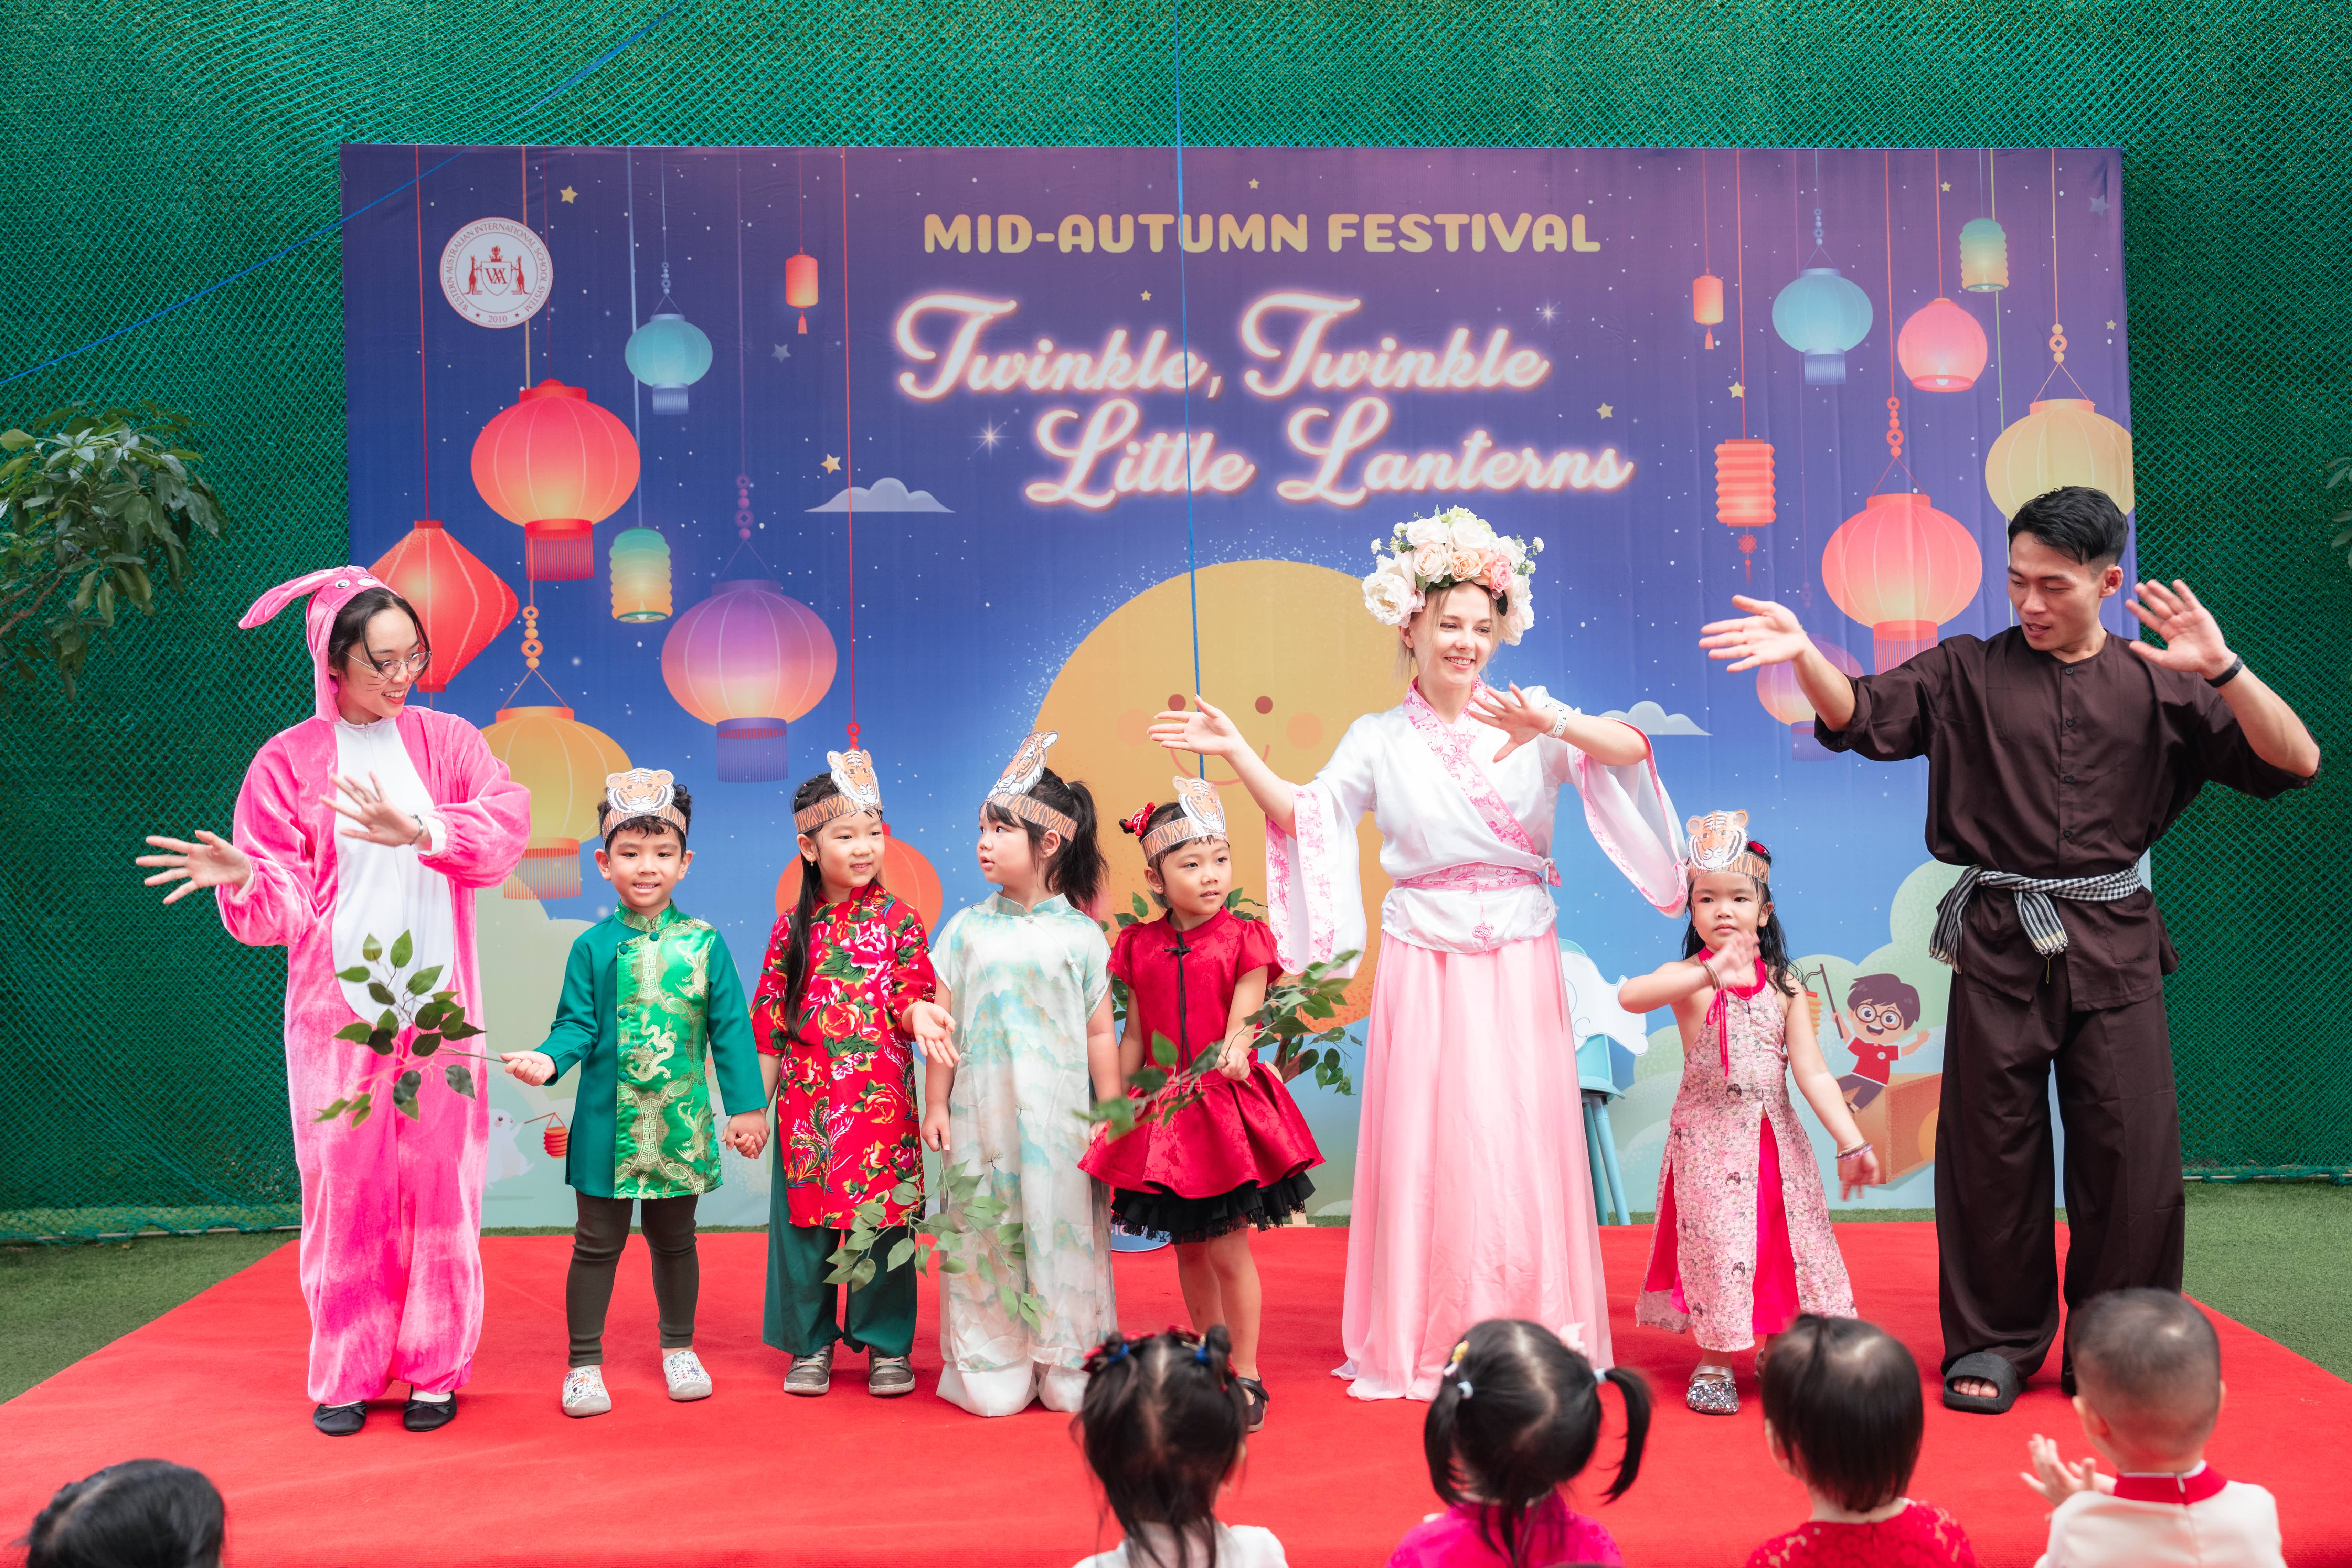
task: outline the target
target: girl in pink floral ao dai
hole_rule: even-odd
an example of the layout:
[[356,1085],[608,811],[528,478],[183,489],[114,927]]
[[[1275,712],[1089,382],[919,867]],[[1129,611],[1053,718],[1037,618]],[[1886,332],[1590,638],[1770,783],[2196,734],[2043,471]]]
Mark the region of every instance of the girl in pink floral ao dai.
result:
[[1769,890],[1769,853],[1745,837],[1747,813],[1717,813],[1690,821],[1692,879],[1684,957],[1621,985],[1619,1005],[1636,1014],[1671,1005],[1685,1046],[1684,1074],[1670,1120],[1661,1175],[1653,1254],[1636,1306],[1636,1322],[1695,1334],[1703,1353],[1685,1394],[1689,1408],[1703,1414],[1734,1415],[1739,1407],[1729,1355],[1786,1330],[1800,1311],[1843,1318],[1855,1313],[1850,1283],[1832,1230],[1811,1144],[1797,1122],[1786,1086],[1790,1073],[1835,1143],[1843,1195],[1882,1180],[1874,1153],[1861,1135],[1796,1002],[1799,989]]

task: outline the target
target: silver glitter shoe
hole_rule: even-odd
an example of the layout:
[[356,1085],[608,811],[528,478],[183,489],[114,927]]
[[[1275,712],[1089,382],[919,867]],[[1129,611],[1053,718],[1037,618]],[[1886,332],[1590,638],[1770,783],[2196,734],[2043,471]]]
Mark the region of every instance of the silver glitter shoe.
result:
[[1734,1375],[1726,1369],[1702,1368],[1693,1373],[1686,1393],[1685,1401],[1688,1409],[1702,1415],[1738,1415],[1739,1405]]
[[828,1392],[830,1384],[830,1368],[834,1349],[829,1344],[824,1350],[814,1355],[795,1356],[782,1386],[787,1394],[804,1396],[819,1396]]

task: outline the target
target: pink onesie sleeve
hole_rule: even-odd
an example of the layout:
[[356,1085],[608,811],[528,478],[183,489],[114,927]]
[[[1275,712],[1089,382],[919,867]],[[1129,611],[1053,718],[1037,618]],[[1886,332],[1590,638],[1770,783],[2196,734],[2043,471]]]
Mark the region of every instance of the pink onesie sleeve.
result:
[[219,887],[215,889],[219,914],[231,937],[242,943],[255,946],[292,945],[322,918],[317,897],[318,847],[304,815],[290,748],[283,734],[266,743],[249,765],[235,807],[231,839],[251,862],[253,872],[242,888]]

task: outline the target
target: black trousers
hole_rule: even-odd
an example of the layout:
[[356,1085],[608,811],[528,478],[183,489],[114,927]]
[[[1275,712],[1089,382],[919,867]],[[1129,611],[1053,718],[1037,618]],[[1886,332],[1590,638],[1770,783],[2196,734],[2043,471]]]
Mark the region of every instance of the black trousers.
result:
[[[603,1364],[602,1340],[617,1265],[630,1233],[633,1200],[601,1197],[575,1192],[577,1213],[573,1252],[567,1278],[566,1304],[571,1368]],[[699,1289],[695,1226],[696,1194],[638,1202],[642,1226],[652,1261],[652,1279],[658,1311],[661,1349],[667,1350],[691,1346]]]
[[[2068,1309],[2108,1290],[2137,1286],[2179,1290],[2183,1268],[2184,1205],[2178,1105],[2162,995],[2118,1008],[2074,1009],[2064,953],[2052,961],[2049,981],[2025,1004],[1956,974],[1950,989],[1934,1174],[1945,1369],[1971,1351],[1999,1353],[2028,1378],[2040,1367],[2060,1327],[2060,1284],[2054,1258],[2053,1151],[2047,1086],[2054,1070],[2059,1112],[2066,1135],[2064,1182],[2070,1241],[2063,1289]],[[2062,1374],[2071,1388],[2072,1368],[2062,1361]]]

